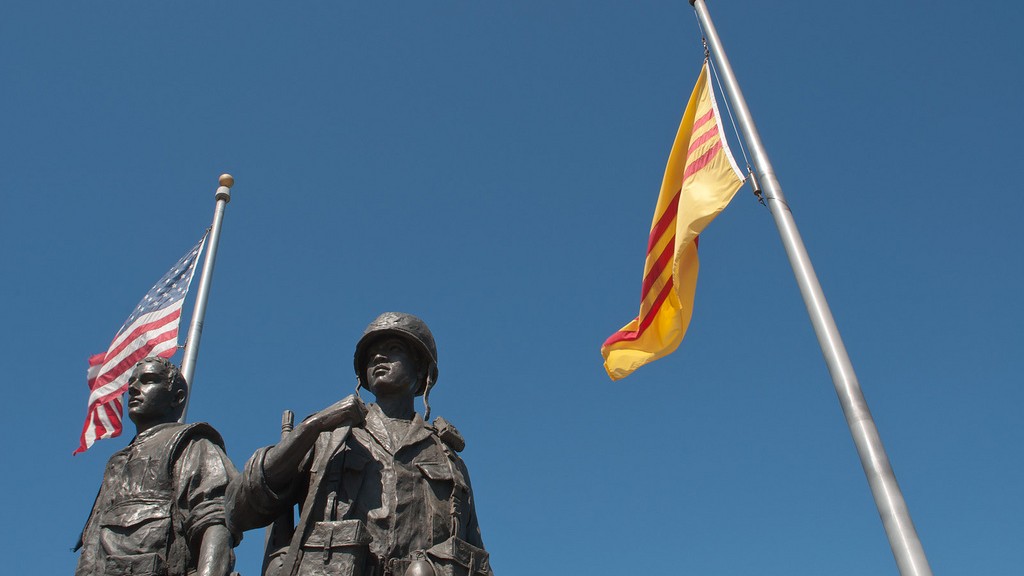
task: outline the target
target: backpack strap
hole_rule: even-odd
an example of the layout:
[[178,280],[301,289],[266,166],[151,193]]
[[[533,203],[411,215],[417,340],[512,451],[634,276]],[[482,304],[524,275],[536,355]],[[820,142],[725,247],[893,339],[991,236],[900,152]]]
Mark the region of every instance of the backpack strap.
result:
[[351,427],[347,426],[332,430],[328,441],[322,450],[316,450],[311,471],[311,484],[301,510],[299,520],[292,538],[284,564],[285,569],[282,573],[291,576],[295,576],[300,563],[298,556],[301,545],[310,526],[312,513],[325,477],[327,465],[344,443],[351,431]]

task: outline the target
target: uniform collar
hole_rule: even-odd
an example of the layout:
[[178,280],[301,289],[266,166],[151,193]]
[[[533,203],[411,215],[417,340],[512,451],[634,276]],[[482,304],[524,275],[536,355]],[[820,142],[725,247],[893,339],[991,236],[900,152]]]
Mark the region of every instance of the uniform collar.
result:
[[389,419],[376,404],[372,403],[368,405],[365,427],[367,431],[378,443],[392,454],[396,454],[404,448],[420,442],[429,437],[431,433],[424,420],[419,414],[415,413],[409,422],[407,432],[404,438],[392,440],[387,431],[386,423]]
[[143,441],[151,436],[155,435],[155,434],[170,427],[177,426],[178,422],[170,422],[156,425],[136,435],[130,443],[130,445]]

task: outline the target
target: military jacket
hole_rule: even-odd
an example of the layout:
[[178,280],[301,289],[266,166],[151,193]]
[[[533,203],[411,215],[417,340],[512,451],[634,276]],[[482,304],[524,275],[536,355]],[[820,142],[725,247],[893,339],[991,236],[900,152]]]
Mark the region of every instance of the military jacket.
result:
[[266,483],[261,466],[267,449],[261,449],[251,458],[229,497],[229,514],[237,529],[247,529],[267,524],[296,504],[300,506],[300,517],[284,563],[283,575],[379,576],[403,574],[410,561],[419,558],[429,559],[438,574],[492,574],[479,530],[467,468],[450,443],[442,440],[435,427],[428,426],[418,414],[410,421],[390,422],[377,405],[370,403],[364,427],[345,427],[321,434],[290,487],[276,494]]
[[204,530],[212,525],[225,524],[224,496],[229,480],[238,474],[224,452],[221,436],[207,424],[185,424],[170,423],[156,426],[136,436],[128,446],[114,454],[108,462],[100,490],[79,542],[82,551],[75,576],[124,575],[179,576],[195,570],[195,553]]

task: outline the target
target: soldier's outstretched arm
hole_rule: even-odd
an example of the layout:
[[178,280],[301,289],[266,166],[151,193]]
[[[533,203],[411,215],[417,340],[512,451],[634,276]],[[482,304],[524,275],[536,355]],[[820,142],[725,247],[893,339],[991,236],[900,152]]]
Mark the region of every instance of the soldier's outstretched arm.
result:
[[319,434],[343,426],[357,426],[363,423],[367,408],[357,396],[351,395],[308,418],[298,425],[276,445],[267,451],[263,461],[263,470],[267,484],[272,490],[283,490],[288,486],[299,472],[299,466],[305,456],[314,445]]

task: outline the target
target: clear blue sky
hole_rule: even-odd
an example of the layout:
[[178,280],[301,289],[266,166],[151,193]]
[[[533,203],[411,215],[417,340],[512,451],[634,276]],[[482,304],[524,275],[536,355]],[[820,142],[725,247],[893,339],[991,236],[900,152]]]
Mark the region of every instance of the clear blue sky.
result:
[[[701,238],[702,267],[693,324],[679,352],[613,384],[603,371],[598,346],[637,313],[646,236],[668,150],[703,57],[696,20],[686,0],[593,1],[519,2],[15,2],[0,9],[0,242],[7,278],[0,291],[8,411],[2,495],[10,574],[70,574],[77,557],[68,551],[88,513],[108,457],[127,443],[133,431],[72,458],[86,410],[86,357],[104,349],[137,300],[210,225],[217,175],[230,171],[238,180],[227,212],[189,416],[215,424],[239,467],[257,447],[275,442],[282,409],[308,414],[352,392],[351,352],[366,322],[385,309],[413,312],[428,320],[440,345],[440,377],[431,405],[463,431],[484,537],[498,574],[700,574],[831,575],[896,574],[895,564],[772,218],[745,187]],[[1020,574],[1024,559],[1022,285],[1023,197],[1019,176],[1024,57],[1019,44],[1024,7],[1010,2],[711,1],[709,5],[840,327],[930,561],[936,574]],[[251,532],[236,553],[243,576],[259,571],[262,533]]]

